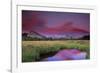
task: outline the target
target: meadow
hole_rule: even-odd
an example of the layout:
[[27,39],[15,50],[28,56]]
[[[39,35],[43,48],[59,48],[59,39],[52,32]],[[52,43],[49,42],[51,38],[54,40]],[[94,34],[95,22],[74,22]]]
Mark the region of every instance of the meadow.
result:
[[87,54],[87,59],[91,58],[90,57],[90,52],[89,54],[90,50],[90,45],[89,40],[52,40],[54,41],[50,40],[52,41],[48,40],[47,41],[45,40],[46,41],[40,40],[42,41],[22,41],[22,62],[35,62],[43,60],[42,59],[53,55],[60,50],[65,49],[79,49],[79,50],[87,52],[88,56]]

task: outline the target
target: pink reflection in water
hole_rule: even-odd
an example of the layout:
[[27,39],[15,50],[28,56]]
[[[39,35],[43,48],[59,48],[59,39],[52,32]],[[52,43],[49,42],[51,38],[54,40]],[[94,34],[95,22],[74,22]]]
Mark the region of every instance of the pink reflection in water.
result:
[[56,61],[69,60],[81,60],[86,59],[86,58],[87,53],[85,52],[81,52],[80,50],[74,49],[68,50],[64,49],[66,50],[61,50],[54,55],[54,56],[46,58],[43,60],[52,61]]

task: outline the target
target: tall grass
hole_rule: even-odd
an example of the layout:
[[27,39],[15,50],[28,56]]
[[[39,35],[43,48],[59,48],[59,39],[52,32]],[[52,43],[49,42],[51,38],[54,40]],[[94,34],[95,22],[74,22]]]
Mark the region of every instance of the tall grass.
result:
[[48,53],[56,52],[62,49],[79,49],[79,50],[87,52],[88,56],[87,54],[87,59],[89,59],[89,47],[90,49],[89,45],[89,41],[87,40],[66,40],[64,41],[23,41],[22,44],[22,62],[26,62],[39,61],[41,59],[41,55],[44,54],[48,56]]

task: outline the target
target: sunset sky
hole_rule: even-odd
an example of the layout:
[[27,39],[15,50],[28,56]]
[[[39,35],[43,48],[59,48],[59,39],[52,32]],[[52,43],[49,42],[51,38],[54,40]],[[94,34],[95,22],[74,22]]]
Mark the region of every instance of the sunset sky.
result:
[[48,11],[50,12],[46,11],[33,11],[23,10],[22,13],[22,32],[28,32],[33,31],[34,33],[34,31],[42,34],[45,35],[51,36],[52,35],[62,35],[67,34],[78,33],[82,34],[91,32],[89,31],[90,29],[89,30],[90,25],[89,27],[90,23],[90,14],[88,13],[79,13],[63,12],[52,12]]

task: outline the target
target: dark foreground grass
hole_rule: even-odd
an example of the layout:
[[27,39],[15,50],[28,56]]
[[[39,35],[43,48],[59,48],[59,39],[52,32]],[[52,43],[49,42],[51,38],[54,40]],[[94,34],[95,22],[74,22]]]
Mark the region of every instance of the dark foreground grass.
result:
[[62,41],[22,41],[22,62],[29,62],[40,61],[44,58],[51,56],[54,56],[52,55],[56,54],[56,52],[60,51],[58,50],[67,49],[79,49],[79,50],[87,52],[88,56],[87,54],[87,59],[91,58],[90,57],[89,53],[90,51],[89,40],[64,40]]

